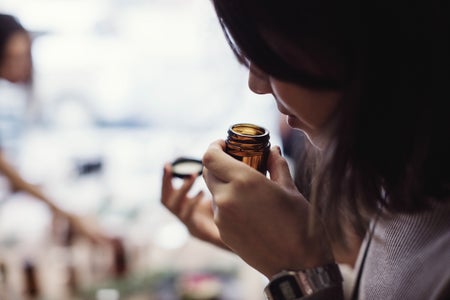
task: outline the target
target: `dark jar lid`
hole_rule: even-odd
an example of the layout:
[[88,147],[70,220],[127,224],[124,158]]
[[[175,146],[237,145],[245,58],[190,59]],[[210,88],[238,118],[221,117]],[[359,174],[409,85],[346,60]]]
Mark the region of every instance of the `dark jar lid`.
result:
[[202,161],[198,159],[183,157],[179,157],[181,158],[178,158],[172,162],[172,173],[174,177],[183,178],[185,178],[195,174],[200,175],[202,174],[203,166]]

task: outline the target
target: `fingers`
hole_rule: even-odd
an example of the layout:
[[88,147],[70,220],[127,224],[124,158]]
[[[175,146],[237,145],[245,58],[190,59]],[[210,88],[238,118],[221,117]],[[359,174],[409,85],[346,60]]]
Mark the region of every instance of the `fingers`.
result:
[[195,209],[202,199],[203,199],[204,193],[203,191],[199,191],[196,196],[191,199],[188,201],[186,201],[184,206],[180,211],[179,216],[180,220],[185,221],[190,220],[195,210]]
[[173,190],[173,192],[163,203],[170,211],[179,217],[182,211],[185,210],[186,205],[188,205],[191,201],[191,200],[187,195],[195,180],[195,176],[194,178],[190,178],[185,180],[180,188],[181,189]]
[[238,169],[243,167],[242,163],[232,157],[224,152],[225,146],[225,142],[222,140],[217,140],[210,145],[204,155],[202,160],[204,165],[208,172],[213,174],[219,180],[225,182],[230,182],[234,177]]
[[214,195],[217,191],[217,186],[223,182],[219,180],[205,167],[203,171],[203,177],[206,185],[209,191]]
[[95,244],[107,244],[109,237],[99,226],[94,220],[90,220],[86,218],[72,214],[66,214],[68,221],[73,228],[77,234],[79,234],[85,238],[86,238],[91,242]]
[[278,145],[271,148],[271,149],[267,164],[270,175],[271,180],[285,187],[291,188],[295,188],[295,185],[291,175],[287,161],[281,156],[281,151]]
[[168,162],[164,166],[163,173],[161,191],[161,201],[165,206],[169,199],[171,194],[173,190],[172,181],[172,173],[171,166]]
[[172,207],[177,203],[179,198],[185,197],[187,193],[190,189],[195,181],[196,176],[194,175],[184,180],[182,186],[177,190],[175,190],[172,183],[172,178],[173,180],[171,165],[166,163],[164,166],[162,182],[161,193],[161,202],[166,206]]
[[185,179],[182,185],[178,190],[174,191],[172,196],[169,200],[167,204],[168,208],[175,214],[180,216],[181,212],[184,208],[190,201],[191,200],[187,195],[194,183],[197,177],[198,176],[192,176],[187,179]]
[[161,193],[161,200],[162,204],[168,208],[175,215],[182,220],[186,220],[187,217],[192,214],[192,212],[197,204],[201,200],[203,196],[203,192],[201,191],[194,197],[192,199],[187,195],[194,183],[197,177],[196,175],[191,176],[188,178],[184,179],[183,183],[180,188],[176,189],[173,187],[172,180],[171,164],[166,164],[164,167],[163,177],[162,181],[163,181]]

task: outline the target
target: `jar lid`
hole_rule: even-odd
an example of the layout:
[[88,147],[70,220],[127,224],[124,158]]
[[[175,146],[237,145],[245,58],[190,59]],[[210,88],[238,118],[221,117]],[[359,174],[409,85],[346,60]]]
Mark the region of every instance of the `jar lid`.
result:
[[200,175],[202,174],[203,166],[202,161],[194,158],[181,157],[172,162],[172,173],[174,177],[183,178],[185,178],[195,174]]

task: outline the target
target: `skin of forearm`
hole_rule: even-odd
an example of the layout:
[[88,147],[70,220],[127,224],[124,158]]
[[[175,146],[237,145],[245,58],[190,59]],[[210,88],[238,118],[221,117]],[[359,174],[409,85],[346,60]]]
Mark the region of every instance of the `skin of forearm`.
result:
[[57,206],[46,196],[43,193],[39,188],[27,182],[23,181],[16,185],[17,189],[27,193],[31,195],[49,206],[51,210],[58,212],[62,210]]
[[17,191],[21,191],[25,192],[29,194],[48,205],[51,210],[55,212],[61,213],[61,209],[57,206],[37,187],[24,180],[16,170],[6,162],[2,154],[0,152],[0,171],[8,180],[13,190]]

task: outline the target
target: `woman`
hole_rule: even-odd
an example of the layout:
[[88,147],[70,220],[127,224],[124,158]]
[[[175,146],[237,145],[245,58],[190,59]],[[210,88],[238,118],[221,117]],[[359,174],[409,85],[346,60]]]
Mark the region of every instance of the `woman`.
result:
[[[7,14],[0,14],[0,80],[4,80],[12,84],[23,84],[27,85],[31,84],[32,74],[31,38],[28,32],[15,17]],[[9,164],[0,146],[0,175],[5,176],[10,183],[12,190],[26,192],[47,205],[56,216],[68,221],[73,227],[76,232],[94,242],[111,243],[111,238],[104,233],[94,224],[90,224],[79,217],[59,207],[36,186],[26,181],[13,166]],[[18,99],[3,99],[1,100],[14,101]]]
[[[193,235],[233,251],[250,265],[271,279],[265,293],[271,299],[342,299],[342,287],[335,263],[343,262],[356,263],[358,273],[352,299],[448,299],[450,295],[450,220],[450,120],[446,103],[449,99],[449,6],[441,1],[405,1],[364,3],[364,7],[357,1],[289,1],[213,0],[218,17],[230,44],[240,62],[249,67],[249,88],[257,94],[272,94],[281,113],[285,114],[289,125],[304,132],[313,146],[298,167],[297,187],[289,174],[287,164],[275,146],[268,160],[269,179],[227,155],[222,140],[212,143],[203,157],[205,181],[213,197],[213,211],[201,195],[191,198],[186,195],[195,178],[187,179],[181,189],[174,189],[170,181],[170,165],[165,166],[162,190],[162,202],[185,223]],[[360,247],[359,237],[366,237]],[[314,279],[322,283],[313,285]]]

